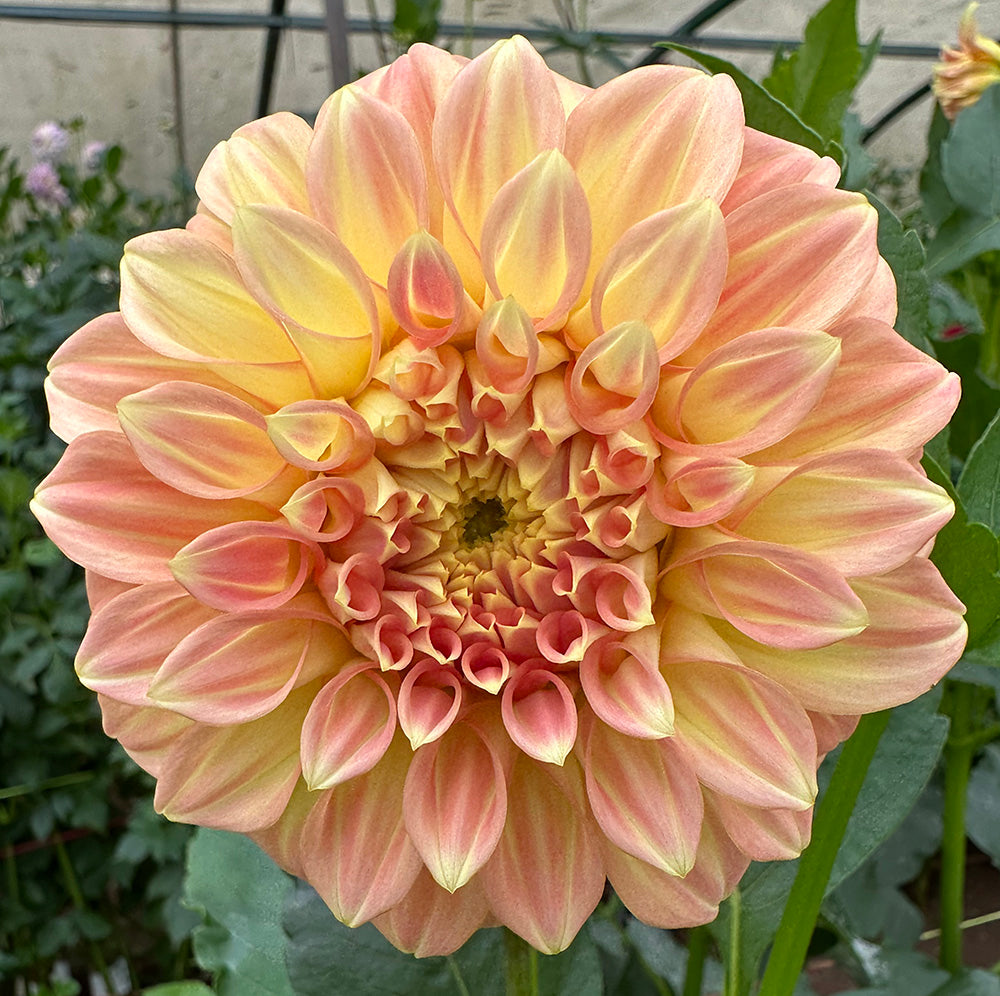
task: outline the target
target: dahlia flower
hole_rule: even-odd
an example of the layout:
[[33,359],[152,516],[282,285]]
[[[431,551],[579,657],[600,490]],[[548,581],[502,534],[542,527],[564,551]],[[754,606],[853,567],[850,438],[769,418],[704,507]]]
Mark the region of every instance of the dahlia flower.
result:
[[861,195],[836,189],[836,163],[747,127],[733,80],[679,67],[648,66],[591,91],[552,73],[524,38],[512,38],[470,61],[424,45],[327,99],[313,128],[287,112],[246,125],[212,151],[196,182],[201,206],[185,228],[133,239],[122,261],[121,311],[92,320],[53,356],[47,387],[53,427],[70,446],[37,493],[33,508],[55,543],[86,568],[93,616],[76,663],[81,681],[100,695],[106,729],[157,781],[155,807],[170,818],[249,834],[285,868],[308,879],[343,923],[373,922],[397,947],[423,955],[451,952],[481,925],[503,924],[546,953],[565,948],[601,898],[607,879],[637,918],[669,928],[708,922],[751,860],[793,857],[807,844],[819,759],[852,731],[859,715],[910,700],[938,681],[964,646],[962,608],[927,557],[953,506],[916,461],[957,404],[958,380],[894,333],[895,284],[876,247],[876,214]]
[[933,91],[946,117],[953,120],[960,110],[975,103],[986,88],[1000,80],[1000,44],[979,33],[975,15],[978,3],[973,2],[967,6],[961,18],[959,28],[959,49],[944,47],[941,51],[941,61],[933,67]]

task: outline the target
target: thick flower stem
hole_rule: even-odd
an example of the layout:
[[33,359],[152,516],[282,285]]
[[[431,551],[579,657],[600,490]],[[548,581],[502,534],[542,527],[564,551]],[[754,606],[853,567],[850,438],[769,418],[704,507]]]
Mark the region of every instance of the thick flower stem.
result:
[[507,996],[539,996],[538,973],[538,952],[519,936],[505,927],[504,934],[506,957],[506,988]]
[[975,687],[966,683],[954,683],[951,713],[951,729],[945,751],[945,787],[940,898],[941,938],[939,960],[942,968],[954,973],[962,968],[962,929],[966,848],[965,818],[967,789],[976,742],[972,734]]
[[700,996],[704,972],[704,965],[708,950],[710,940],[710,936],[706,927],[696,927],[688,933],[688,958],[683,992],[682,996]]
[[809,943],[830,875],[853,809],[879,741],[889,719],[889,710],[862,717],[855,733],[845,745],[815,819],[811,844],[803,853],[792,889],[789,894],[764,976],[761,991],[769,996],[791,996],[805,960]]

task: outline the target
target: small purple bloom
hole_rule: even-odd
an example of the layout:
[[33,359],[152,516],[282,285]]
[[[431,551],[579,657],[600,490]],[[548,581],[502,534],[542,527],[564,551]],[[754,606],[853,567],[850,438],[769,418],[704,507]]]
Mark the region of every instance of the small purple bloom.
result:
[[50,162],[43,161],[37,163],[29,169],[26,177],[25,184],[27,191],[41,203],[52,206],[65,206],[69,200],[68,191],[62,186],[57,172]]
[[93,141],[87,143],[84,147],[82,155],[83,167],[89,172],[94,172],[100,167],[103,158],[108,149],[108,144],[100,141]]
[[49,121],[38,125],[32,134],[31,147],[34,157],[41,162],[57,163],[61,161],[69,147],[70,139],[69,133],[56,122]]

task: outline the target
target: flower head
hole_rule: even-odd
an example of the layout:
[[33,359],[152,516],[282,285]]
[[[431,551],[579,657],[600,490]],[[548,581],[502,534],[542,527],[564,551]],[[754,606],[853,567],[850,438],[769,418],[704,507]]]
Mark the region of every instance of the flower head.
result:
[[307,878],[346,924],[371,920],[399,947],[424,955],[454,950],[482,923],[501,921],[546,952],[566,947],[611,882],[628,907],[647,922],[674,927],[709,921],[752,859],[792,857],[807,843],[819,761],[865,713],[906,701],[933,685],[961,653],[962,609],[926,556],[952,505],[916,460],[957,404],[958,380],[894,333],[895,282],[876,248],[876,213],[860,195],[835,189],[836,163],[747,127],[733,81],[678,67],[649,66],[590,91],[551,72],[525,39],[511,38],[469,62],[425,45],[328,99],[313,128],[284,112],[246,126],[213,150],[196,183],[202,205],[186,229],[143,235],[125,247],[120,311],[87,324],[52,359],[48,390],[53,426],[70,445],[33,507],[55,542],[86,567],[94,614],[76,664],[82,681],[100,694],[107,729],[158,781],[155,806],[172,818],[249,833],[285,867]]
[[32,134],[31,141],[31,149],[33,155],[38,162],[58,163],[62,161],[69,146],[70,140],[69,132],[56,122],[48,121],[38,125]]
[[85,170],[92,173],[97,171],[100,167],[109,148],[107,143],[99,141],[91,141],[84,146],[82,154],[82,163]]
[[42,161],[34,164],[28,171],[25,180],[25,190],[45,206],[66,206],[69,202],[69,196],[68,192],[61,182],[58,173],[53,165],[47,161]]
[[1000,80],[1000,45],[991,39],[979,33],[975,16],[979,4],[974,2],[966,7],[959,24],[959,49],[944,47],[941,52],[941,61],[934,66],[933,91],[947,117],[952,120],[960,110],[976,102],[986,88]]

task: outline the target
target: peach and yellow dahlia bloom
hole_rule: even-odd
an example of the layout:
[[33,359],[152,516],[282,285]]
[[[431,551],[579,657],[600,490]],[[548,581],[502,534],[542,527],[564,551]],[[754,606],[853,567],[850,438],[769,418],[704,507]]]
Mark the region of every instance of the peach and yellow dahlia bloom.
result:
[[932,89],[946,117],[953,120],[959,111],[975,103],[986,88],[1000,81],[1000,44],[979,33],[975,15],[979,3],[973,2],[964,11],[959,24],[959,48],[942,47],[941,61],[934,65]]
[[54,355],[47,384],[53,427],[70,445],[33,504],[51,538],[86,569],[94,614],[76,664],[81,681],[100,695],[106,728],[157,781],[155,806],[171,818],[250,834],[283,866],[309,880],[345,924],[372,921],[396,946],[423,955],[453,951],[480,925],[503,923],[545,952],[565,948],[601,898],[607,879],[638,918],[670,928],[710,921],[751,860],[793,857],[808,841],[818,762],[867,713],[910,700],[941,679],[964,645],[962,609],[927,557],[953,506],[917,463],[924,443],[946,423],[958,400],[958,380],[894,333],[895,281],[876,249],[876,214],[861,195],[836,189],[836,163],[747,127],[733,80],[679,67],[649,66],[590,91],[553,73],[521,37],[468,61],[425,45],[328,98],[314,127],[284,112],[246,126],[215,148],[196,181],[201,205],[185,229],[143,235],[125,246],[120,311],[85,325]]

